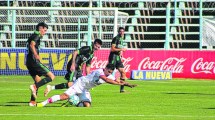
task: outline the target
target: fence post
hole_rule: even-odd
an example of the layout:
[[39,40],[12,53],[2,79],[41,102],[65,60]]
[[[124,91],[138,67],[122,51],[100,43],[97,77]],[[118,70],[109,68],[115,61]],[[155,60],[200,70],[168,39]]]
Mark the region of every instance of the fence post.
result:
[[[12,36],[11,47],[13,48],[17,47],[15,46],[16,32],[16,10],[12,10]],[[16,7],[16,3],[17,2],[13,3],[13,7]]]
[[[92,10],[90,10],[88,14],[88,36],[87,45],[90,46],[91,46],[92,38]],[[92,8],[92,0],[89,0],[90,4],[89,2],[89,8]]]
[[80,26],[81,22],[80,24],[80,18],[78,18],[78,48],[82,47],[81,46],[80,43],[81,45],[80,38]]
[[203,18],[202,13],[202,7],[203,5],[202,0],[198,1],[200,2],[199,9],[199,18],[200,16],[199,21],[199,26],[200,24],[199,31],[200,34],[199,35],[199,41],[200,39],[199,45],[199,49],[202,50],[202,46],[203,36],[202,38],[203,30],[203,20],[202,16]]
[[170,12],[171,0],[168,2],[168,3],[166,11],[166,35],[165,39],[166,37],[164,47],[165,49],[169,49],[170,48],[169,45],[170,29]]
[[[99,38],[102,39],[102,27],[101,20],[102,22],[101,15],[102,13],[103,12],[99,11]],[[102,8],[102,2],[103,1],[99,0],[99,7]]]

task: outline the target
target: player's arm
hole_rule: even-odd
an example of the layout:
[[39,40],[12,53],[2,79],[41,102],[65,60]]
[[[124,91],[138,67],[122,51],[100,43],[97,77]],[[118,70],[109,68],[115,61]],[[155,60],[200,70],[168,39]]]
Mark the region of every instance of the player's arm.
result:
[[132,88],[137,86],[138,85],[132,84],[131,84],[127,82],[120,80],[119,79],[120,83],[121,83],[125,86]]
[[86,62],[86,69],[85,67],[86,71],[87,76],[90,72],[90,70],[92,58],[90,59]]
[[87,76],[90,72],[90,64],[86,64],[86,74]]
[[72,61],[70,62],[72,62],[70,70],[73,71],[75,70],[75,64],[76,58],[78,54],[78,50],[75,50],[72,55]]
[[73,64],[75,64],[75,61],[78,54],[78,50],[75,50],[72,55],[73,55],[72,58],[73,56],[72,63]]
[[111,52],[116,52],[125,51],[127,49],[123,48],[116,48],[116,38],[114,38],[111,43]]
[[103,75],[99,77],[107,83],[117,85],[122,85],[125,84],[119,81],[116,81],[106,77],[107,76]]
[[37,44],[33,41],[31,41],[30,44],[30,48],[35,58],[35,59],[40,60],[40,56],[37,54],[35,46]]

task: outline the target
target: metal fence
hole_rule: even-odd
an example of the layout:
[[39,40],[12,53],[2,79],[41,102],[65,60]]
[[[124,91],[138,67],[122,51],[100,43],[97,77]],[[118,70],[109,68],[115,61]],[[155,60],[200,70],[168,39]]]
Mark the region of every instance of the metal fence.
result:
[[[208,23],[205,19],[210,19],[210,21],[214,21],[215,9],[215,4],[213,0],[156,0],[156,2],[151,2],[151,0],[128,0],[125,2],[118,0],[91,0],[92,2],[88,0],[78,0],[74,1],[68,0],[61,1],[63,0],[25,1],[21,0],[11,1],[0,1],[0,47],[13,47],[13,38],[15,41],[14,47],[25,47],[25,42],[34,29],[37,22],[44,21],[49,24],[50,28],[46,36],[44,36],[44,47],[65,48],[75,48],[80,46],[81,42],[85,43],[86,41],[90,42],[96,38],[101,38],[104,42],[103,48],[109,48],[111,40],[116,33],[112,33],[117,29],[116,27],[123,26],[126,30],[125,40],[127,43],[128,48],[137,49],[204,49],[213,48],[213,44],[202,44],[205,43],[213,43],[213,37],[209,37],[215,33],[213,23],[211,23],[212,28],[208,29],[204,23]],[[115,7],[119,10],[117,15],[111,12],[105,13],[106,12],[100,13],[100,11],[88,11],[82,12],[81,8],[90,6],[99,9],[102,7],[105,12],[105,8],[113,8]],[[24,10],[19,7],[40,7],[42,10]],[[70,8],[79,8],[80,11],[77,12],[69,10],[59,10],[61,9]],[[114,18],[117,17],[117,23],[114,29]],[[89,19],[90,14],[93,17],[97,19]],[[12,7],[17,8],[17,10],[13,12]],[[14,28],[12,24],[13,21],[16,25]],[[49,8],[54,10],[43,10],[48,8]],[[91,23],[91,27],[88,27],[89,23]],[[206,30],[208,34],[204,34]]]

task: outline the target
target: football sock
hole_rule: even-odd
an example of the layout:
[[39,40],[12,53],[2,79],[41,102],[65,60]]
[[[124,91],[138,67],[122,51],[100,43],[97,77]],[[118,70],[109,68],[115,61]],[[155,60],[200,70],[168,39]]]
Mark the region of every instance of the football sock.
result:
[[[36,99],[32,94],[31,97],[30,101],[36,101]],[[38,89],[37,88],[36,95],[38,93]]]
[[60,95],[56,95],[52,96],[53,97],[46,99],[48,100],[43,101],[42,104],[44,105],[55,102],[60,100]]
[[46,84],[47,83],[51,82],[53,80],[49,77],[45,77],[47,78],[43,78],[42,80],[35,84],[37,88],[38,88]]
[[124,91],[124,85],[121,85],[120,87],[120,91]]
[[[124,91],[124,85],[121,85],[120,87],[120,91]],[[119,79],[125,81],[125,79],[121,78]]]
[[61,89],[68,88],[68,83],[60,83],[62,84],[55,85],[55,89]]

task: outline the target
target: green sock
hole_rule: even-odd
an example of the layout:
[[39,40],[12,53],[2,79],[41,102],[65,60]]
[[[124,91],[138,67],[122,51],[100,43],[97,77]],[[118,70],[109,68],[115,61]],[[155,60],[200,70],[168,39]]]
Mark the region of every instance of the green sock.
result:
[[61,89],[68,88],[68,83],[60,83],[62,84],[55,85],[55,89]]
[[38,88],[46,84],[47,83],[51,82],[53,80],[49,77],[45,77],[47,78],[44,78],[40,81],[37,83],[36,84],[37,89]]

